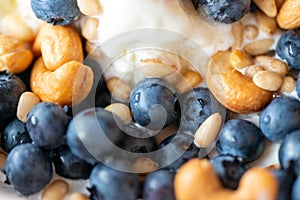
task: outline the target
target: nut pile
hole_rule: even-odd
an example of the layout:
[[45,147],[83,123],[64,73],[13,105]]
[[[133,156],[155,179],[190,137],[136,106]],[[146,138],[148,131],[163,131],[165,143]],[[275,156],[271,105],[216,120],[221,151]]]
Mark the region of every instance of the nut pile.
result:
[[[289,54],[284,48],[290,48],[292,53],[300,51],[300,19],[300,3],[296,0],[245,0],[236,2],[204,1],[193,0],[189,2],[199,18],[216,26],[230,27],[233,41],[229,49],[219,49],[210,56],[207,63],[191,66],[186,58],[165,53],[148,54],[141,58],[134,53],[127,55],[137,67],[132,69],[127,62],[122,69],[111,65],[109,77],[96,72],[101,69],[96,59],[103,59],[103,52],[93,50],[100,38],[99,27],[104,9],[100,0],[69,0],[55,4],[50,0],[43,1],[31,0],[31,9],[39,20],[37,31],[16,12],[0,11],[0,93],[4,93],[0,100],[0,122],[1,140],[0,165],[8,183],[22,196],[38,195],[42,199],[68,199],[72,200],[101,199],[166,199],[193,200],[210,199],[214,200],[295,199],[299,197],[298,187],[300,180],[300,145],[296,141],[300,140],[299,124],[300,116],[300,82],[297,77],[300,57]],[[251,166],[252,162],[260,158],[270,142],[280,146],[276,166]],[[258,124],[242,119],[231,119],[230,114],[260,114]],[[70,180],[85,179],[84,192],[73,190]],[[8,1],[7,8],[13,7],[15,1]],[[196,67],[206,66],[205,73]],[[54,171],[60,178],[52,180]]]

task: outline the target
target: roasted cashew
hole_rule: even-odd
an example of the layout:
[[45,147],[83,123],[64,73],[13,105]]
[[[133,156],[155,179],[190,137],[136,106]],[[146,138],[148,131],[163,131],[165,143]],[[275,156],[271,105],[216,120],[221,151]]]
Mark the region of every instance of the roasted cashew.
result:
[[27,68],[31,63],[33,59],[33,53],[28,49],[26,47],[25,43],[19,39],[16,38],[11,36],[5,35],[0,35],[0,70],[6,70],[7,72],[16,73],[20,73],[27,69]]
[[179,170],[175,176],[174,185],[175,195],[177,200],[226,200],[255,200],[259,199],[270,200],[275,200],[277,197],[278,188],[278,184],[276,179],[267,169],[255,167],[247,170],[241,179],[237,190],[233,190],[224,188],[221,183],[214,171],[213,167],[207,159],[192,159],[182,166]]
[[231,51],[219,51],[211,57],[208,63],[206,73],[206,80],[208,87],[216,98],[221,103],[226,107],[231,110],[238,113],[249,113],[256,112],[261,110],[271,101],[272,97],[272,92],[264,90],[258,87],[248,78],[238,71],[233,68],[229,61]]
[[81,102],[88,95],[91,90],[93,82],[93,73],[91,69],[87,66],[77,61],[71,61],[64,64],[58,68],[54,71],[48,70],[45,66],[42,58],[40,57],[35,63],[31,72],[30,85],[32,90],[36,95],[40,97],[42,101],[49,102],[53,102],[62,105],[72,106],[77,104]]

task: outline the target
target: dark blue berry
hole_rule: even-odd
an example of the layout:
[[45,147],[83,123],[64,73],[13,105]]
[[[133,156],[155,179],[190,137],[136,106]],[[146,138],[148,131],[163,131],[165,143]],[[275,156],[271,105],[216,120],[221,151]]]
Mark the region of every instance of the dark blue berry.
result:
[[177,199],[175,197],[173,184],[175,173],[170,172],[166,170],[160,170],[151,173],[147,175],[144,182],[143,193],[143,200],[173,200]]
[[154,151],[157,147],[155,138],[150,136],[146,131],[148,129],[144,129],[144,128],[133,123],[130,123],[125,125],[122,129],[127,135],[127,136],[124,140],[121,145],[121,148],[127,151],[135,153],[146,153]]
[[215,157],[210,160],[211,163],[214,168],[214,170],[219,178],[224,187],[230,188],[233,189],[237,189],[239,182],[241,178],[244,173],[248,168],[246,164],[242,162],[238,159],[232,156],[228,155],[220,155]]
[[297,78],[295,90],[298,97],[299,99],[300,97],[300,75],[299,73]]
[[294,182],[292,187],[291,196],[291,200],[300,200],[300,189],[299,191],[300,185],[300,176],[298,176]]
[[41,19],[45,21],[54,25],[66,25],[70,23],[77,17],[80,15],[80,11],[77,5],[77,0],[31,0],[31,7],[37,18]]
[[273,99],[271,103],[261,112],[259,123],[261,130],[266,137],[271,141],[275,142],[279,142],[290,132],[297,129],[300,129],[300,102],[296,99],[289,97],[283,96],[285,97],[280,97]]
[[0,130],[2,130],[6,127],[9,122],[15,118],[16,114],[18,101],[21,94],[26,91],[26,87],[22,80],[17,76],[11,73],[6,73],[5,71],[1,71],[0,74],[0,126]]
[[14,189],[24,195],[30,195],[36,193],[42,189],[51,181],[53,172],[51,162],[49,158],[47,153],[43,150],[35,145],[30,143],[20,145],[16,146],[9,154],[5,165],[3,171],[6,175],[7,179],[7,183],[12,185]]
[[158,159],[162,166],[166,169],[170,171],[177,171],[184,163],[193,158],[197,158],[199,155],[199,148],[195,146],[193,142],[194,140],[193,136],[186,134],[182,133],[178,133],[168,137],[159,144],[158,149],[162,149],[163,150]]
[[279,160],[282,168],[286,170],[290,170],[296,174],[296,175],[300,175],[300,130],[296,130],[288,134],[283,141],[279,149]]
[[100,160],[104,160],[106,156],[110,156],[113,152],[116,147],[116,145],[120,145],[123,140],[125,135],[119,127],[123,126],[120,119],[116,116],[100,107],[90,108],[82,111],[75,115],[69,124],[67,130],[67,144],[74,155],[81,159],[86,161],[92,164],[94,164]]
[[235,22],[239,20],[246,14],[250,11],[250,6],[251,0],[193,0],[195,8],[200,12],[200,14],[208,17],[218,22],[223,23],[230,24]]
[[299,71],[300,69],[300,27],[297,28],[288,30],[281,35],[277,43],[276,48],[276,52],[280,58],[286,61],[289,65],[291,67]]
[[156,78],[150,78],[142,81],[138,83],[132,91],[130,95],[130,106],[133,118],[138,123],[142,126],[146,127],[153,130],[158,130],[162,128],[170,123],[175,119],[174,115],[175,103],[177,99],[175,92],[170,84],[166,81],[162,79]]
[[14,120],[9,123],[9,124],[5,129],[2,135],[1,140],[1,146],[6,152],[10,152],[12,148],[13,148],[18,145],[26,143],[30,143],[32,142],[31,138],[30,138],[26,128],[26,124],[16,118]]
[[66,178],[73,179],[85,179],[89,178],[90,173],[94,166],[78,158],[70,151],[68,147],[65,146],[56,150],[52,153],[52,160],[54,164],[56,173],[61,176]]
[[217,149],[219,153],[224,154],[228,154],[237,157],[241,159],[245,162],[249,162],[254,160],[258,158],[262,153],[264,149],[265,144],[264,137],[259,128],[251,122],[241,119],[231,119],[225,123],[220,133],[219,138],[217,142]]
[[[139,178],[136,173],[132,173],[126,172],[128,170],[128,166],[127,166],[120,161],[116,161],[120,163],[114,163],[114,166],[117,166],[117,170],[108,166],[101,164],[97,164],[93,169],[90,176],[89,183],[89,190],[91,193],[91,199],[94,200],[116,200],[114,199],[123,200],[136,200],[138,195],[139,185]],[[125,171],[121,170],[123,167]]]
[[33,142],[37,145],[44,148],[51,149],[57,148],[65,144],[65,136],[67,125],[69,121],[69,117],[66,114],[64,110],[60,105],[52,103],[41,102],[34,107],[30,112],[27,119],[26,126],[30,136]]
[[276,170],[271,170],[271,173],[276,177],[278,184],[278,189],[277,200],[287,200],[291,199],[291,191],[294,180],[294,177],[290,174],[285,171],[285,170],[278,169]]
[[218,103],[212,99],[212,95],[208,89],[199,87],[186,93],[182,95],[180,102],[177,102],[178,107],[176,107],[176,109],[179,114],[180,120],[180,131],[183,132],[189,132],[193,134],[194,134],[199,127],[215,110],[220,111],[216,109],[224,109],[225,111],[225,107],[222,106]]

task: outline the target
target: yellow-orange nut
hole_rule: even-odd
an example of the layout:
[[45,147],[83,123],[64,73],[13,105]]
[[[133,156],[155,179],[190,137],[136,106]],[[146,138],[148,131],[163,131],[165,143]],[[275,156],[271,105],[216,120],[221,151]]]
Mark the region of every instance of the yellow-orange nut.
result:
[[30,84],[32,90],[42,101],[46,102],[50,102],[57,103],[61,105],[66,105],[70,107],[79,103],[86,98],[91,90],[93,82],[93,73],[91,69],[87,66],[77,61],[71,61],[64,64],[57,69],[53,71],[47,69],[44,65],[42,58],[40,57],[34,65],[31,73]]
[[206,73],[206,80],[208,87],[218,101],[231,110],[238,113],[251,113],[256,112],[261,110],[271,101],[272,97],[272,92],[262,89],[258,87],[248,78],[238,71],[233,68],[229,61],[231,51],[219,51],[211,57],[208,63]]
[[40,27],[33,45],[33,50],[36,56],[42,54],[43,60],[47,69],[51,70],[55,70],[62,65],[66,63],[74,60],[82,62],[84,58],[81,40],[78,33],[71,27],[65,26],[54,26],[50,24],[45,24]]
[[24,42],[14,37],[6,35],[0,35],[0,71],[5,70],[12,73],[20,73],[27,69],[28,67],[31,63],[33,59],[33,53],[28,49],[27,48]]
[[223,187],[212,166],[207,159],[192,159],[179,168],[178,172],[175,176],[174,185],[175,195],[177,200],[247,200],[255,200],[259,199],[270,200],[274,200],[277,198],[278,186],[276,179],[267,169],[255,167],[247,170],[241,179],[237,190],[231,190]]

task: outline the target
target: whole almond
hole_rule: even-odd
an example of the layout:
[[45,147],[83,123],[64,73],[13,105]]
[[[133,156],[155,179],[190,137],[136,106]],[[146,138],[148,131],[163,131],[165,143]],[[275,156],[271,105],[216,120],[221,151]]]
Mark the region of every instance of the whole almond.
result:
[[289,29],[294,28],[300,26],[300,1],[298,0],[286,0],[282,6],[277,16],[277,22],[280,27],[284,29]]

